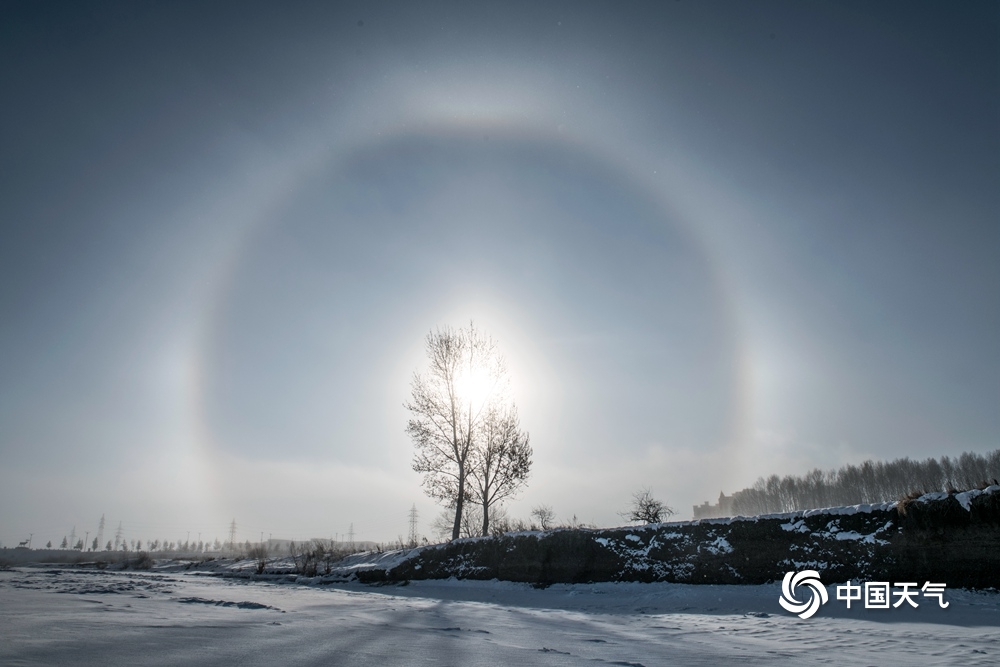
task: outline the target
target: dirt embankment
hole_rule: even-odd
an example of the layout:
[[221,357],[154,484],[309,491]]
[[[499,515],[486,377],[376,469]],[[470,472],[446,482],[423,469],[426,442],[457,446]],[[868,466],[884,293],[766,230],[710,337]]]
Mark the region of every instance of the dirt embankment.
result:
[[359,580],[371,582],[445,578],[496,579],[540,584],[609,581],[657,581],[716,584],[757,584],[781,579],[788,570],[816,569],[826,581],[865,580],[921,583],[928,580],[956,587],[1000,587],[1000,485],[983,490],[952,494],[930,494],[901,506],[890,504],[837,508],[744,518],[706,520],[603,530],[560,530],[463,540],[415,550],[391,567],[356,571]]

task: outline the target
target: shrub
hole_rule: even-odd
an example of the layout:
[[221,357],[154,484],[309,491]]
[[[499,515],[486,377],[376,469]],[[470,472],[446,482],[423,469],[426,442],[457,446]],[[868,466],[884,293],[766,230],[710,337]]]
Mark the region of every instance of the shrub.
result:
[[269,559],[269,550],[266,544],[261,543],[253,546],[248,550],[248,557],[256,561],[256,574],[263,574]]
[[145,551],[139,551],[133,559],[127,561],[127,567],[137,570],[149,570],[154,566],[155,562],[153,558]]

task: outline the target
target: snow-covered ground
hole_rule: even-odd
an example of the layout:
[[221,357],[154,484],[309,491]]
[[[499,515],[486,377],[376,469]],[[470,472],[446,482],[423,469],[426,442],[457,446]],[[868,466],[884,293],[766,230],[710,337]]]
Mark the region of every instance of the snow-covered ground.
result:
[[618,583],[552,586],[542,590],[508,582],[420,581],[404,586],[371,587],[358,584],[308,586],[246,581],[175,572],[124,572],[29,567],[0,572],[0,664],[7,665],[379,665],[728,665],[732,664],[943,665],[1000,665],[1000,594],[947,590],[948,609],[924,601],[918,609],[847,610],[830,585],[830,601],[810,620],[801,620],[779,607],[780,583],[760,586],[712,586]]

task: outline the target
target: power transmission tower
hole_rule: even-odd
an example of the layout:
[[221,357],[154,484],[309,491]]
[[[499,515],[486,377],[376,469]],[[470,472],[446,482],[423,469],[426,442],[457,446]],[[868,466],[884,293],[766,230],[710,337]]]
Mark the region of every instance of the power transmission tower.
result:
[[416,547],[418,540],[417,528],[418,524],[418,511],[414,503],[409,512],[409,529],[408,542],[411,547]]
[[237,525],[234,517],[230,526],[229,544],[231,550],[235,550],[235,544]]
[[348,536],[348,548],[353,550],[354,546],[354,532],[353,523],[351,523],[349,527]]
[[99,548],[103,545],[103,537],[105,526],[105,516],[103,513],[99,523],[99,527],[97,533],[96,540]]
[[120,522],[115,534],[114,550],[118,551],[120,543],[122,542],[122,523]]

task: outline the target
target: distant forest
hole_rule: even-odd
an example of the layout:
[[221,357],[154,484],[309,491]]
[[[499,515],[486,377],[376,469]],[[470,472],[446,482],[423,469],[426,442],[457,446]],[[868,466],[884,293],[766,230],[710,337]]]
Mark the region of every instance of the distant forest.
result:
[[996,484],[1000,474],[1000,449],[983,455],[966,452],[955,458],[944,457],[917,461],[904,458],[886,462],[868,460],[858,465],[846,465],[837,470],[825,471],[816,468],[803,476],[772,476],[759,479],[752,487],[736,492],[719,504],[733,504],[725,514],[748,516],[817,508],[886,502],[893,501],[913,492],[949,491],[976,488],[986,484]]

